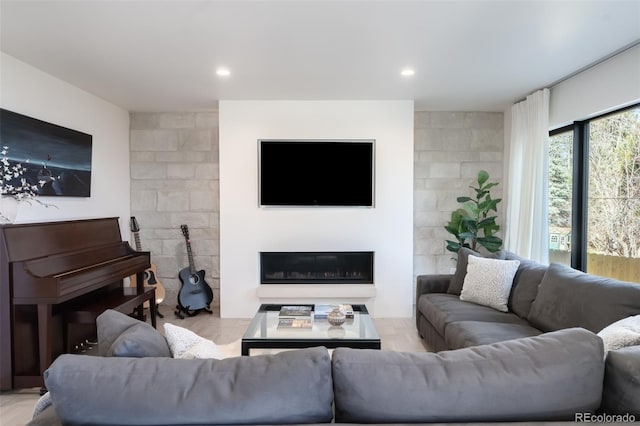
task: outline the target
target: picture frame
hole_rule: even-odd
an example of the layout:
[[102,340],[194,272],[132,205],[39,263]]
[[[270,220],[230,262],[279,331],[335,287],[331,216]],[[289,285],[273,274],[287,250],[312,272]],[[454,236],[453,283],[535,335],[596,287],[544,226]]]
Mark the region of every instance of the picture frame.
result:
[[[9,161],[25,169],[22,175],[12,179],[26,179],[29,184],[37,186],[37,196],[91,197],[92,135],[4,109],[0,109],[0,147],[4,148]],[[5,184],[12,184],[11,180],[4,176]]]

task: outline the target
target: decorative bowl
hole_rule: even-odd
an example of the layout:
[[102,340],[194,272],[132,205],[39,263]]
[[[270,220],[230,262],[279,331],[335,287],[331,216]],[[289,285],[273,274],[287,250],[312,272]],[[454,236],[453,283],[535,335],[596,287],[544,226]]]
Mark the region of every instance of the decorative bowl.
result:
[[346,315],[343,311],[338,308],[334,308],[331,312],[328,313],[327,318],[328,321],[330,325],[335,326],[340,326],[344,323],[346,319]]

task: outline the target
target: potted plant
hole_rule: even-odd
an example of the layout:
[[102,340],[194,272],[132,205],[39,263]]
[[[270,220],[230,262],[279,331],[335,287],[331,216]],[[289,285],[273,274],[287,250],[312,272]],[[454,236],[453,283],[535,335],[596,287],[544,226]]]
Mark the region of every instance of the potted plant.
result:
[[496,222],[496,216],[490,212],[497,212],[497,206],[501,199],[493,199],[489,190],[499,184],[495,182],[489,182],[489,173],[482,169],[477,176],[477,187],[469,186],[475,193],[475,198],[463,196],[457,198],[457,202],[462,203],[462,207],[452,212],[450,221],[444,228],[453,235],[457,240],[447,240],[447,250],[452,252],[457,253],[462,246],[478,252],[479,246],[483,247],[489,252],[497,252],[502,247],[502,240],[494,234],[500,229]]

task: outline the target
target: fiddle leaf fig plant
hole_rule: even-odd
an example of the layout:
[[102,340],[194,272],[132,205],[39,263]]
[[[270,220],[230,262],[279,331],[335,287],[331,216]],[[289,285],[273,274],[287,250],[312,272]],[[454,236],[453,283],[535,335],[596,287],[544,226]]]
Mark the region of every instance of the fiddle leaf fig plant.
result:
[[493,187],[498,186],[498,182],[489,182],[489,173],[482,169],[477,176],[477,186],[469,186],[475,193],[475,197],[463,196],[457,198],[457,202],[462,203],[462,207],[452,212],[450,220],[445,229],[454,236],[456,240],[447,240],[447,250],[452,252],[457,253],[461,247],[466,247],[477,252],[480,245],[490,252],[497,252],[502,247],[502,240],[494,234],[501,229],[496,222],[497,217],[490,212],[497,212],[497,206],[501,199],[492,199],[490,191]]

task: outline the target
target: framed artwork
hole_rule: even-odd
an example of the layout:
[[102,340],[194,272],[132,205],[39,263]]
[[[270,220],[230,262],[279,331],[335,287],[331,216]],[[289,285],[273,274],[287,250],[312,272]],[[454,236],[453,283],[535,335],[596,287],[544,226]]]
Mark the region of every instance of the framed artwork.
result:
[[50,123],[0,108],[0,145],[11,164],[20,164],[24,171],[21,176],[14,179],[26,179],[29,184],[37,186],[38,195],[47,196],[57,196],[90,197],[91,187],[92,135]]

